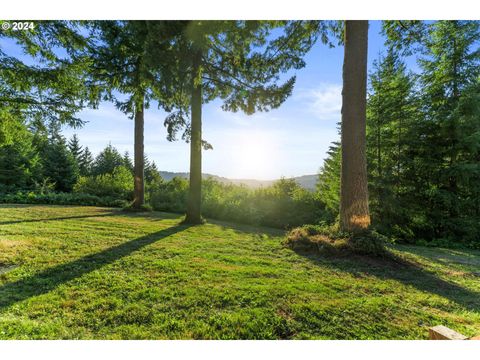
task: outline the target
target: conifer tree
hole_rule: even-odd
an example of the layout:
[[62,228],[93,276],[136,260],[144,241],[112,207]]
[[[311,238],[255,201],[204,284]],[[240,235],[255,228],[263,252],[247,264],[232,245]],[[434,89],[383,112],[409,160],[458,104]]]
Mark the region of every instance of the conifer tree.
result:
[[79,172],[81,176],[87,176],[91,175],[93,166],[94,160],[93,156],[88,147],[85,147],[81,155],[79,163]]
[[333,142],[328,151],[327,156],[320,170],[317,185],[317,191],[321,200],[329,214],[330,218],[329,220],[333,222],[337,218],[339,213],[340,193],[341,156],[341,146],[339,142]]
[[[134,173],[134,166],[130,157],[130,155],[128,151],[125,151],[124,155],[123,156],[123,164],[133,175]],[[145,162],[144,163],[145,165]]]
[[366,156],[366,103],[367,69],[368,21],[345,21],[345,25],[343,77],[342,104],[341,147],[342,151],[340,209],[340,226],[342,230],[351,231],[361,231],[368,228],[370,224],[370,217],[368,201],[367,167]]
[[429,205],[431,219],[436,237],[460,235],[463,231],[461,223],[466,214],[470,213],[470,193],[462,191],[464,179],[471,179],[476,170],[475,165],[475,154],[472,158],[471,148],[465,141],[469,134],[465,132],[477,128],[478,120],[468,117],[472,123],[463,123],[467,118],[462,117],[458,107],[473,93],[469,91],[475,88],[479,81],[480,69],[480,53],[478,46],[480,35],[478,21],[438,21],[428,26],[428,37],[424,44],[424,55],[419,62],[422,72],[420,79],[422,86],[422,98],[424,117],[422,133],[426,134],[424,146],[419,147],[417,155],[425,161],[419,176],[424,179],[427,186],[423,192]]
[[77,134],[74,134],[71,138],[68,143],[68,147],[73,156],[79,165],[83,152],[82,145],[81,147]]
[[159,63],[172,61],[161,51],[171,46],[170,41],[171,34],[175,34],[182,21],[98,21],[88,24],[92,32],[92,41],[88,55],[93,63],[90,75],[91,81],[99,85],[101,98],[114,102],[117,108],[134,120],[134,195],[133,208],[141,209],[144,202],[144,173],[145,169],[144,158],[144,113],[154,99],[160,107],[166,108],[163,81],[164,74],[159,70],[167,68]]
[[118,167],[124,165],[124,160],[122,156],[115,147],[114,148],[110,143],[104,150],[97,155],[93,164],[92,169],[92,175],[96,176],[100,175],[109,174],[113,174],[114,170]]
[[397,51],[390,45],[385,56],[374,62],[372,72],[370,76],[370,85],[367,106],[367,150],[370,202],[375,222],[380,224],[385,229],[404,225],[413,214],[406,210],[411,207],[412,193],[417,190],[410,173],[413,166],[413,159],[409,156],[410,150],[417,143],[414,126],[414,120],[419,118],[418,105],[415,98],[413,74],[407,72],[405,63],[401,60]]

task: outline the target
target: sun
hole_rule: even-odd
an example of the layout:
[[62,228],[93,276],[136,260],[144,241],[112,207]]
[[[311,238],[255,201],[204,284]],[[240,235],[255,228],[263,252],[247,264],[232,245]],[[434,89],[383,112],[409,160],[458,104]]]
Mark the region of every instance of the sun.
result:
[[254,132],[252,133],[246,133],[238,134],[236,141],[237,146],[233,154],[233,165],[236,169],[235,173],[240,177],[244,178],[265,179],[271,179],[274,173],[277,160],[277,141],[275,141],[274,137],[267,132]]

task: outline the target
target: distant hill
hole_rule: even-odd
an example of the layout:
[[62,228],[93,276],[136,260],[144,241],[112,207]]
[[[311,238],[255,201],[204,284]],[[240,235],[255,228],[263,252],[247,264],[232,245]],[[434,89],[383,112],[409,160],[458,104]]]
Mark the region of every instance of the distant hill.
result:
[[[245,179],[231,179],[210,174],[202,174],[203,178],[212,178],[222,183],[227,183],[239,185],[243,184],[248,187],[253,188],[267,187],[273,184],[277,180],[267,180]],[[318,175],[304,175],[302,176],[292,178],[302,187],[308,190],[315,190],[317,181]],[[159,171],[162,178],[168,181],[176,177],[180,177],[188,179],[190,173],[184,172],[177,172]]]

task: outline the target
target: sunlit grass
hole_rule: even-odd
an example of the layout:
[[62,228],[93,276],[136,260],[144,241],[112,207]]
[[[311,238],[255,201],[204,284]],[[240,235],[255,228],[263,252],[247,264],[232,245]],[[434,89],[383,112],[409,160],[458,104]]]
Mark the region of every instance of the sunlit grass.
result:
[[0,339],[30,339],[35,338],[64,339],[183,339],[187,338],[216,339],[246,338],[251,339],[419,339],[427,337],[429,326],[443,324],[467,335],[480,334],[480,252],[398,246],[393,251],[416,266],[408,267],[360,257],[327,258],[302,256],[283,246],[284,235],[282,231],[216,222],[194,227],[180,226],[180,216],[164,213],[129,214],[112,209],[89,207],[1,205],[0,210]]

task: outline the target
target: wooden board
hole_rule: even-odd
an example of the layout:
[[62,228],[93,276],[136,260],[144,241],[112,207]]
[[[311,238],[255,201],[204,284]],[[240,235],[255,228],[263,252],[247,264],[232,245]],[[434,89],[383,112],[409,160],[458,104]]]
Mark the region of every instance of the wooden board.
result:
[[429,329],[429,339],[432,340],[465,340],[468,338],[467,337],[446,327],[442,325],[438,325]]

